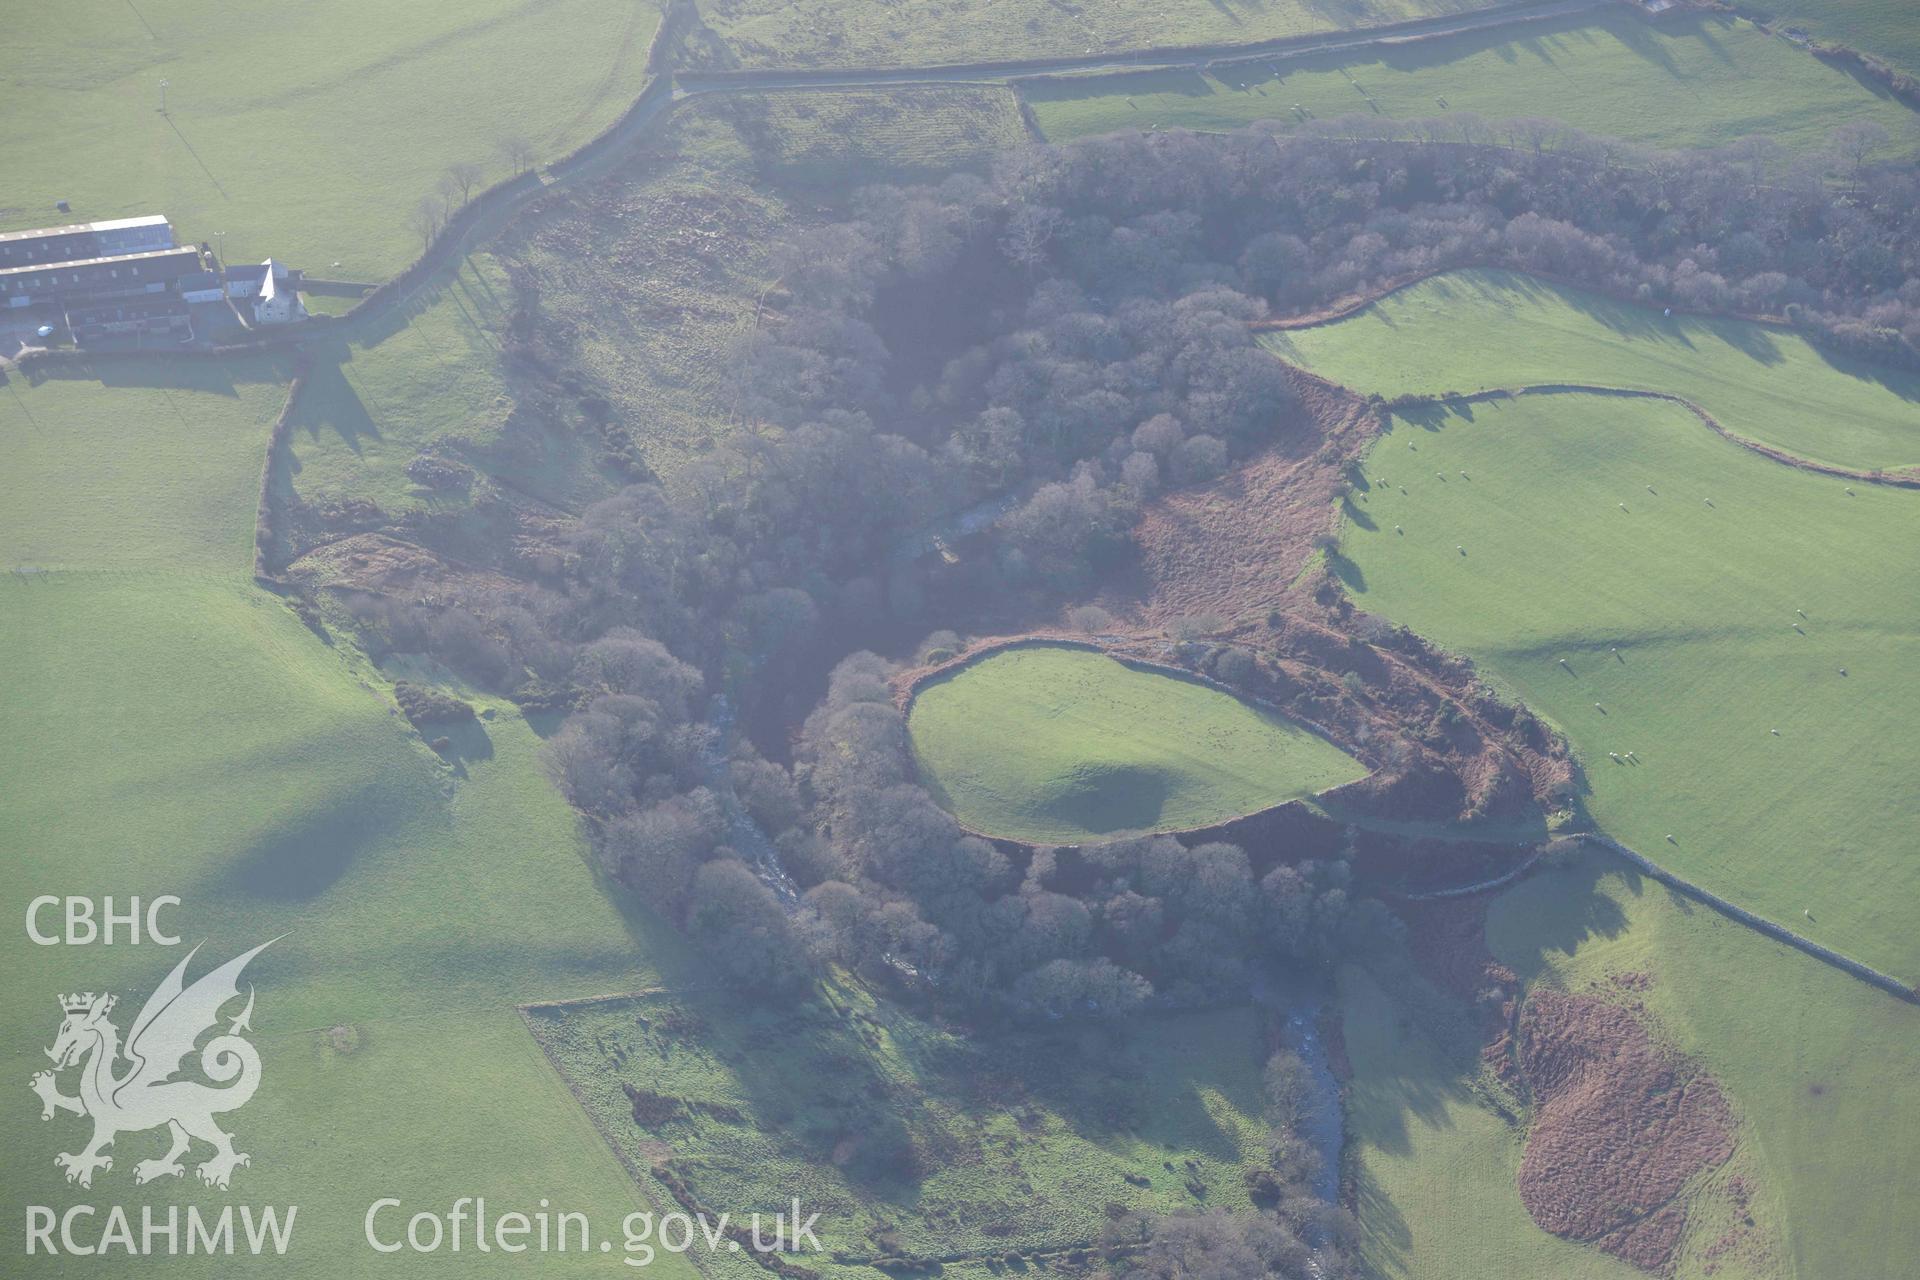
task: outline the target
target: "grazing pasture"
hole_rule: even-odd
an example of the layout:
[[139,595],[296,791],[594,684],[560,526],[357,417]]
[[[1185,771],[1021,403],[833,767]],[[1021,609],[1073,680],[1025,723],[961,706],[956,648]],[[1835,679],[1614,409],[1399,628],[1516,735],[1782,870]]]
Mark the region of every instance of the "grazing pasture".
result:
[[1472,1009],[1406,973],[1378,975],[1352,966],[1342,971],[1338,984],[1345,1048],[1354,1073],[1346,1095],[1349,1152],[1363,1257],[1380,1280],[1536,1280],[1628,1280],[1645,1275],[1629,1264],[1542,1231],[1531,1219],[1515,1188],[1524,1132],[1495,1111],[1478,1076],[1480,1040]]
[[[1910,1176],[1920,1078],[1911,1049],[1920,1015],[1911,1007],[1648,881],[1611,855],[1596,850],[1551,863],[1491,901],[1486,918],[1487,951],[1531,989],[1589,995],[1639,1007],[1662,1041],[1716,1079],[1737,1121],[1734,1158],[1688,1191],[1689,1223],[1675,1275],[1735,1280],[1898,1273],[1916,1245],[1916,1224],[1876,1191]],[[1362,1249],[1377,1275],[1414,1280],[1472,1274],[1491,1280],[1527,1280],[1538,1275],[1627,1278],[1644,1274],[1595,1250],[1562,1241],[1534,1225],[1515,1187],[1532,1110],[1488,1075],[1479,1053],[1488,1025],[1469,1004],[1392,965],[1370,972],[1349,966],[1340,977],[1346,1049],[1355,1073],[1347,1099]]]
[[421,510],[441,514],[463,510],[492,478],[558,507],[574,509],[608,493],[618,480],[605,472],[600,456],[603,436],[575,402],[547,401],[551,413],[517,409],[500,347],[514,294],[498,261],[486,253],[465,258],[384,328],[319,348],[291,420],[292,486],[300,498],[312,503],[368,499],[394,517]]
[[1036,841],[1077,843],[1135,831],[1188,829],[1205,826],[1353,781],[1365,773],[1357,760],[1302,727],[1197,682],[1133,669],[1100,654],[1071,648],[1033,647],[996,653],[918,689],[908,720],[921,776],[937,799],[969,827],[989,834]]
[[1676,394],[1701,406],[1731,432],[1807,459],[1852,468],[1889,469],[1920,465],[1920,375],[1828,354],[1785,327],[1693,315],[1663,316],[1661,309],[1631,305],[1515,272],[1471,270],[1446,273],[1395,292],[1350,316],[1329,324],[1263,335],[1270,350],[1336,381],[1390,398],[1558,383],[1578,383]]
[[242,361],[100,361],[30,385],[19,372],[0,375],[0,552],[0,569],[41,568],[245,573],[252,561],[253,522],[266,435],[286,399],[287,362],[256,358]]
[[[1083,1023],[984,1037],[957,1034],[853,988],[829,986],[812,1002],[772,1012],[698,990],[529,1011],[533,1033],[561,1071],[576,1084],[589,1116],[631,1166],[644,1171],[661,1164],[704,1204],[744,1215],[786,1210],[793,1196],[822,1219],[815,1229],[825,1249],[867,1258],[889,1253],[981,1260],[1090,1244],[1109,1226],[1108,1205],[1144,1212],[1249,1205],[1240,1169],[1266,1157],[1259,1077],[1264,1054],[1259,1013],[1249,1008],[1145,1017],[1117,1024]],[[834,1267],[823,1254],[797,1259],[828,1274],[873,1275],[866,1267]]]
[[1912,7],[1903,0],[1765,0],[1765,4],[1754,6],[1756,12],[1768,15],[1783,32],[1805,35],[1851,47],[1887,61],[1909,75],[1920,75],[1920,24],[1915,23]]
[[1334,565],[1356,602],[1475,660],[1484,674],[1565,731],[1582,766],[1583,803],[1603,829],[1663,865],[1763,915],[1910,982],[1920,977],[1920,940],[1912,933],[1910,905],[1920,884],[1920,859],[1907,835],[1920,817],[1920,739],[1906,728],[1920,712],[1920,560],[1904,552],[1920,510],[1920,493],[1825,477],[1774,461],[1719,437],[1674,403],[1582,394],[1541,394],[1395,420],[1369,454]]
[[1625,997],[1644,1005],[1669,1041],[1715,1075],[1742,1123],[1741,1149],[1732,1167],[1751,1185],[1754,1233],[1735,1217],[1691,1237],[1681,1276],[1704,1274],[1705,1253],[1728,1229],[1736,1238],[1714,1274],[1723,1277],[1898,1275],[1920,1245],[1920,1225],[1881,1189],[1911,1179],[1920,1142],[1919,1010],[1639,877],[1615,858],[1595,852],[1545,872],[1505,892],[1489,909],[1487,935],[1492,953],[1525,980],[1576,992],[1620,974],[1650,975]]
[[1286,128],[1353,115],[1409,120],[1472,115],[1486,125],[1455,119],[1455,133],[1503,135],[1546,118],[1593,134],[1663,147],[1718,147],[1757,133],[1800,151],[1822,146],[1834,128],[1853,121],[1878,122],[1893,138],[1889,151],[1910,149],[1920,138],[1920,118],[1890,97],[1742,19],[1678,12],[1651,22],[1622,8],[1573,16],[1553,24],[1463,34],[1372,51],[1220,65],[1207,72],[1186,68],[1026,82],[1021,91],[1046,139],[1054,141],[1120,129],[1226,130],[1265,120]]
[[913,66],[1021,58],[1073,56],[1214,43],[1236,44],[1469,11],[1480,6],[1471,0],[1166,0],[1116,0],[1100,5],[1053,3],[1048,0],[941,0],[908,6],[873,0],[740,0],[701,9],[716,46],[709,55],[714,64],[760,67],[867,66]]
[[[451,729],[444,753],[433,752],[387,702],[385,676],[345,645],[329,645],[248,579],[250,534],[267,427],[282,397],[268,369],[183,365],[194,377],[151,386],[149,363],[100,361],[93,378],[0,387],[0,432],[34,451],[31,476],[5,471],[5,562],[14,569],[20,545],[65,571],[0,577],[0,723],[0,889],[16,905],[41,892],[182,897],[172,921],[190,944],[206,940],[199,967],[280,936],[255,965],[262,1091],[230,1124],[254,1162],[235,1176],[236,1200],[301,1206],[294,1248],[280,1268],[292,1276],[337,1276],[346,1257],[358,1275],[411,1274],[416,1262],[371,1253],[360,1236],[361,1215],[380,1194],[444,1206],[482,1180],[497,1201],[572,1203],[608,1227],[645,1202],[553,1077],[511,1005],[518,1000],[644,987],[674,969],[678,943],[636,903],[611,898],[591,871],[571,811],[542,774],[536,733],[512,705],[465,690],[484,718]],[[0,943],[8,984],[0,999],[8,1073],[25,1083],[58,1024],[54,992],[86,987],[120,992],[126,1018],[180,955],[154,946],[76,949],[33,946],[16,925]],[[132,1163],[160,1151],[161,1135],[126,1135],[91,1192],[65,1185],[51,1159],[85,1131],[71,1116],[44,1125],[33,1106],[0,1114],[5,1199],[57,1207],[131,1194]],[[192,1177],[139,1192],[158,1204],[207,1198]],[[604,1256],[547,1258],[561,1273],[605,1272]],[[31,477],[66,477],[68,503],[31,493]],[[178,1260],[181,1275],[230,1275],[226,1260]],[[525,1265],[497,1254],[465,1261],[510,1272]]]
[[75,220],[164,212],[186,240],[214,243],[234,262],[276,257],[325,277],[375,281],[392,274],[421,251],[413,215],[452,164],[478,165],[482,185],[511,175],[499,146],[506,137],[524,137],[535,159],[549,159],[594,136],[628,107],[643,85],[645,56],[661,11],[651,0],[443,0],[397,5],[375,0],[339,0],[325,5],[227,0],[170,0],[169,4],[48,6],[9,26],[7,65],[0,70],[9,126],[0,142],[0,171],[7,175],[0,230],[68,221],[53,210],[55,200],[70,200]]

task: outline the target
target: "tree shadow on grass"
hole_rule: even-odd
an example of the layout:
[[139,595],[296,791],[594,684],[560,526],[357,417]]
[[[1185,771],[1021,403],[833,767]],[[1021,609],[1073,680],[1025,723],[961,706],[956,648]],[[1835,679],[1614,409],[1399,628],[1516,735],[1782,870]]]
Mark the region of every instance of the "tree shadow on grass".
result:
[[1618,901],[1599,890],[1600,881],[1610,875],[1623,875],[1629,892],[1637,897],[1649,887],[1643,876],[1624,860],[1599,849],[1585,849],[1564,859],[1545,862],[1526,879],[1499,899],[1506,908],[1524,916],[1525,928],[1501,932],[1505,944],[1497,955],[1526,983],[1547,974],[1555,962],[1591,941],[1618,938],[1628,926],[1628,917]]
[[492,758],[494,752],[492,740],[479,720],[461,720],[430,725],[426,736],[435,744],[434,749],[452,768],[456,776],[464,779],[468,777],[467,761],[484,761]]
[[1358,1222],[1365,1255],[1378,1263],[1384,1261],[1392,1263],[1396,1272],[1404,1268],[1410,1259],[1413,1242],[1411,1231],[1404,1216],[1369,1168],[1356,1162],[1350,1178],[1353,1211]]
[[1327,568],[1347,589],[1355,594],[1365,594],[1368,589],[1366,577],[1359,565],[1336,548],[1328,548],[1325,553]]
[[304,433],[309,441],[318,442],[329,431],[357,456],[362,452],[361,439],[381,440],[381,432],[339,360],[317,360],[309,373],[295,411],[293,426]]
[[314,901],[331,889],[388,830],[389,807],[374,795],[357,795],[342,803],[326,803],[280,824],[215,876],[221,889],[232,888],[257,899],[291,903]]

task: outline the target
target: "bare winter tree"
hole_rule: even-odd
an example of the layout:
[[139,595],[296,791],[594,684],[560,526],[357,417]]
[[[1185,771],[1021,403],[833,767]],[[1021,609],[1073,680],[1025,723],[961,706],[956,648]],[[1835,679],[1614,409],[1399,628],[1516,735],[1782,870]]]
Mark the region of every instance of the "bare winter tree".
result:
[[451,191],[457,191],[460,203],[464,204],[471,198],[471,194],[483,175],[483,171],[480,165],[470,162],[460,162],[452,165],[446,170],[445,183]]
[[526,172],[533,164],[533,148],[530,142],[523,136],[515,134],[502,137],[496,144],[496,152],[512,173],[516,175]]
[[422,197],[415,206],[410,219],[410,224],[421,239],[423,252],[430,247],[442,224],[443,203],[438,196],[428,195]]

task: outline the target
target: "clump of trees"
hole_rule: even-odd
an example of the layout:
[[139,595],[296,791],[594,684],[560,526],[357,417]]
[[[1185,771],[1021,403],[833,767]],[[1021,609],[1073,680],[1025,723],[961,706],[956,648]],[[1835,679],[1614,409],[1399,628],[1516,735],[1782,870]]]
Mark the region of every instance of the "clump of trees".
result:
[[1068,850],[1038,849],[1021,863],[988,840],[966,833],[914,780],[905,720],[894,704],[884,661],[864,652],[849,658],[834,671],[826,698],[804,724],[797,751],[797,779],[816,804],[817,828],[832,833],[805,858],[803,919],[816,952],[872,977],[913,973],[962,1004],[1046,1016],[1124,1014],[1156,995],[1179,1004],[1213,1001],[1243,992],[1263,966],[1319,964],[1378,941],[1397,927],[1380,903],[1353,895],[1351,869],[1344,860],[1280,863],[1259,874],[1240,846],[1151,835]]

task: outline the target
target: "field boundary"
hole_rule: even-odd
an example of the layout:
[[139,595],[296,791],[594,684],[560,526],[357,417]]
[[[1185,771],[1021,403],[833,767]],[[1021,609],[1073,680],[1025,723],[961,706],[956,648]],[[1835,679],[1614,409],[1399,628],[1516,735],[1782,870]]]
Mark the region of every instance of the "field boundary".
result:
[[1611,851],[1651,878],[1712,908],[1724,916],[1802,952],[1910,1004],[1920,1005],[1920,990],[1864,963],[1805,937],[1778,923],[1740,906],[1701,886],[1668,870],[1610,836],[1596,832],[1584,834],[1581,838]]
[[1703,407],[1679,394],[1648,389],[1577,383],[1539,383],[1456,395],[1408,396],[1382,402],[1381,408],[1391,413],[1410,408],[1482,403],[1525,396],[1572,394],[1659,400],[1682,406],[1722,439],[1780,464],[1829,477],[1905,489],[1920,489],[1920,470],[1870,471],[1817,462],[1732,432]]
[[[1482,256],[1474,256],[1445,265],[1431,266],[1394,276],[1371,288],[1344,295],[1310,311],[1252,321],[1248,327],[1257,332],[1284,332],[1322,327],[1353,316],[1390,297],[1432,279],[1464,271],[1502,271],[1601,296],[1622,304],[1645,308],[1650,304],[1604,287],[1545,270],[1518,267]],[[1731,319],[1787,330],[1813,341],[1782,315],[1661,305],[1675,314],[1712,319]]]
[[1389,895],[1401,901],[1412,902],[1444,901],[1457,898],[1473,896],[1502,888],[1521,879],[1545,858],[1562,852],[1581,839],[1580,835],[1552,838],[1542,843],[1526,858],[1501,874],[1481,881],[1445,888]]
[[1583,844],[1594,844],[1626,861],[1644,875],[1715,910],[1735,922],[1759,932],[1911,1004],[1920,1005],[1920,988],[1902,981],[1741,906],[1664,867],[1603,832],[1587,831],[1556,837],[1541,844],[1528,858],[1503,874],[1477,882],[1440,889],[1390,895],[1402,902],[1433,902],[1476,896],[1505,888],[1535,871],[1542,862],[1558,857]]
[[939,78],[958,75],[986,75],[998,78],[1076,71],[1126,70],[1182,65],[1203,65],[1269,56],[1303,49],[1394,41],[1434,34],[1450,34],[1544,17],[1578,13],[1607,4],[1611,0],[1506,0],[1463,13],[1431,16],[1350,29],[1302,33],[1252,41],[1156,46],[1120,52],[910,65],[853,64],[839,67],[737,68],[687,72],[681,80],[700,86],[750,85],[757,78],[800,86],[859,78]]
[[[1064,68],[1014,75],[1008,82],[1018,89],[1045,86],[1096,85],[1103,80],[1118,79],[1187,65],[1204,71],[1213,67],[1234,67],[1249,63],[1287,61],[1329,54],[1346,54],[1372,47],[1398,49],[1433,41],[1578,16],[1605,6],[1605,0],[1594,3],[1497,5],[1453,15],[1290,37],[1291,44],[1280,45],[1278,41],[1242,47],[1243,51],[1194,62],[1179,60],[1157,65],[1117,66],[1110,68]],[[1656,15],[1641,13],[1632,15],[1645,22]]]

